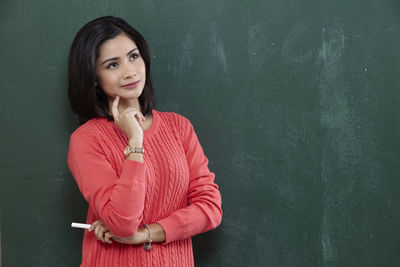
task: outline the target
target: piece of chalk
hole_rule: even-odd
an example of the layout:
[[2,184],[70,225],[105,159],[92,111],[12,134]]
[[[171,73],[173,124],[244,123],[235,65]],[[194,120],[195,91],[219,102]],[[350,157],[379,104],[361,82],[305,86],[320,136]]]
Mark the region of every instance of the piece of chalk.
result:
[[74,223],[75,222],[71,223],[71,227],[77,228],[88,229],[92,226],[90,224]]

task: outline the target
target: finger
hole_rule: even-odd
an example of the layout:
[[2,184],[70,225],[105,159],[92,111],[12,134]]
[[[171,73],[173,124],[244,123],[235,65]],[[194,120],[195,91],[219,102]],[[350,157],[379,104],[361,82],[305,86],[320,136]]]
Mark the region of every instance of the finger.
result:
[[118,118],[119,114],[118,110],[118,106],[120,98],[119,96],[116,96],[113,102],[112,106],[112,110],[111,110],[113,118],[114,118],[114,120]]
[[145,118],[143,114],[141,112],[137,113],[139,114],[140,120],[143,126]]
[[105,233],[104,238],[107,243],[112,244],[111,237],[112,237],[112,233],[109,231]]
[[98,225],[95,229],[95,235],[97,240],[105,242],[103,240],[104,231],[104,228],[100,225]]
[[99,221],[98,219],[97,221],[93,222],[90,227],[88,231],[90,232],[93,231],[93,228],[94,230],[97,225]]
[[97,240],[98,240],[104,243],[105,242],[104,237],[104,231],[100,230],[99,229],[97,236]]
[[141,117],[142,122],[143,124],[146,119],[144,115],[140,112],[140,115]]
[[136,113],[135,116],[136,119],[140,125],[144,125],[143,124],[142,116],[138,113]]
[[94,233],[96,237],[97,240],[100,240],[100,228],[98,227],[96,227],[94,231]]
[[130,116],[134,115],[133,116],[138,112],[136,108],[128,108],[124,110],[120,115],[121,116]]
[[103,232],[101,237],[103,242],[106,242],[105,238],[105,234],[109,232],[110,232],[106,225],[104,223],[102,229]]
[[133,107],[129,107],[125,109],[122,113],[123,114],[133,111],[137,111],[137,109]]
[[133,116],[140,125],[144,124],[143,123],[143,115],[135,108],[128,108],[122,112],[120,116],[126,116],[128,117]]
[[104,236],[106,231],[107,231],[106,228],[102,227],[100,227],[99,236],[100,242],[101,240],[104,244],[105,240]]

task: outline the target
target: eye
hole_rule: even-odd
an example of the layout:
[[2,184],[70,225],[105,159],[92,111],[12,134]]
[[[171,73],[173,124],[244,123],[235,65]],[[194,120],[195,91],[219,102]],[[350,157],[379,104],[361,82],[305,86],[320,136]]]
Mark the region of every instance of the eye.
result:
[[139,54],[136,53],[132,53],[130,56],[130,60],[133,60],[139,58]]
[[118,63],[114,62],[110,63],[107,67],[108,69],[112,69],[117,67],[118,65]]

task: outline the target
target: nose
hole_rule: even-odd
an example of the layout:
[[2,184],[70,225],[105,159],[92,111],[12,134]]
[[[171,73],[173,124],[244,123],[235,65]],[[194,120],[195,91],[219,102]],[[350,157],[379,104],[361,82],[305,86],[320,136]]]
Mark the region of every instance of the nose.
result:
[[133,65],[126,64],[123,69],[122,76],[123,79],[129,79],[135,76],[136,76],[136,70]]

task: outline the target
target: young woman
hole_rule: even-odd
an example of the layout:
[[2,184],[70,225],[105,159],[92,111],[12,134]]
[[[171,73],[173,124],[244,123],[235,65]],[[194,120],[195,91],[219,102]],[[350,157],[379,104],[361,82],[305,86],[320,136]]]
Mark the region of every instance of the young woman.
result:
[[213,229],[219,225],[222,217],[220,192],[214,181],[214,175],[208,168],[208,161],[204,154],[192,125],[188,119],[175,113],[155,111],[153,89],[150,75],[150,55],[146,42],[142,36],[122,19],[109,16],[93,20],[80,29],[72,44],[69,57],[69,97],[72,108],[83,124],[71,135],[68,158],[68,164],[81,192],[89,205],[87,221],[92,227],[84,233],[82,249],[82,266],[193,266],[193,258],[191,236]]

